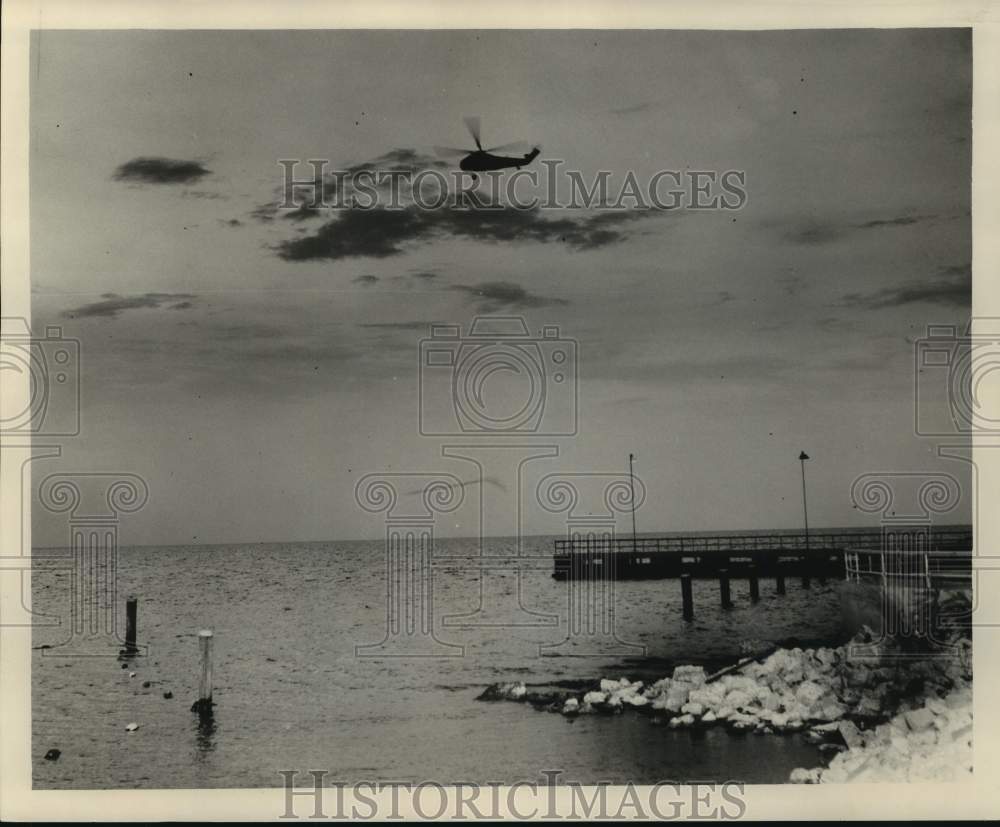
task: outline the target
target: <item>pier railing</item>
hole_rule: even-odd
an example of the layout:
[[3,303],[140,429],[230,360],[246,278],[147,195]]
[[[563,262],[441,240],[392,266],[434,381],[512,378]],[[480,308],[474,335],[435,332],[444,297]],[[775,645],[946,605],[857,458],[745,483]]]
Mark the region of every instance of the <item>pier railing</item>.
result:
[[972,587],[972,562],[970,550],[946,550],[940,549],[913,551],[907,550],[859,549],[844,552],[845,580],[857,583],[880,580],[885,584],[891,582],[897,585],[907,583],[928,588],[960,589]]
[[[616,553],[646,555],[668,554],[699,555],[717,552],[726,554],[739,553],[770,552],[841,551],[879,548],[883,543],[883,533],[879,531],[851,532],[819,532],[808,533],[742,534],[734,535],[649,537],[604,537],[583,535],[555,541],[555,555]],[[937,550],[971,550],[972,532],[966,528],[935,528],[929,532],[927,542]]]

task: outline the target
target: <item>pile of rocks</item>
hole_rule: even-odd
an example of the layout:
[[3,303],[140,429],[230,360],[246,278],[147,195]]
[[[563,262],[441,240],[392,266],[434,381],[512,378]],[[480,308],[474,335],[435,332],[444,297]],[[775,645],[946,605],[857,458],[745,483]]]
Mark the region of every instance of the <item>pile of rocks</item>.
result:
[[890,720],[864,732],[857,731],[847,750],[836,755],[827,768],[799,769],[793,771],[790,781],[797,783],[952,781],[970,778],[972,771],[972,693],[970,684],[955,689],[944,698],[930,697],[921,705],[909,705]]
[[779,649],[762,661],[748,659],[738,671],[709,677],[701,666],[677,666],[671,675],[648,685],[626,678],[601,680],[598,687],[582,694],[542,695],[530,692],[523,683],[495,684],[484,691],[481,700],[523,700],[571,716],[595,713],[617,713],[629,708],[654,716],[674,728],[698,726],[723,725],[738,731],[791,732],[809,729],[808,737],[818,744],[833,743],[839,748],[860,746],[858,725],[868,728],[888,719],[906,701],[941,698],[971,678],[971,643],[966,641],[939,656],[922,660],[890,659],[876,649],[874,657],[858,657],[858,646],[866,643],[862,637],[841,648]]

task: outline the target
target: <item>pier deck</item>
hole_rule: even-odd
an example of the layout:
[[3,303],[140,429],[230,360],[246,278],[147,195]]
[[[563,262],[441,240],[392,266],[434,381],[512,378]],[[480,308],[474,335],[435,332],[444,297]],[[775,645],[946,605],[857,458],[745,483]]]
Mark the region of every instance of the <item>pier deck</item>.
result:
[[[714,578],[724,568],[733,577],[745,576],[753,570],[760,577],[780,575],[793,576],[844,577],[845,552],[878,549],[887,541],[882,531],[857,532],[817,531],[796,533],[653,537],[624,537],[582,536],[555,541],[553,577],[559,580],[593,578],[642,579],[676,578],[685,573],[695,577]],[[935,528],[918,538],[922,547],[932,552],[972,551],[972,533],[969,528]]]

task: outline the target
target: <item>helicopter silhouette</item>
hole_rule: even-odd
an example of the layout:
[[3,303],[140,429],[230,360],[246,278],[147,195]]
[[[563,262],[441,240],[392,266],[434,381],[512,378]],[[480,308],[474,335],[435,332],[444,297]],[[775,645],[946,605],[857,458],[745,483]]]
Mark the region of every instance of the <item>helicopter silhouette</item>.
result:
[[475,150],[446,147],[435,147],[435,152],[444,157],[464,156],[458,165],[461,170],[476,173],[512,168],[519,169],[533,161],[541,152],[537,146],[522,156],[507,156],[494,154],[527,145],[522,141],[484,149],[481,142],[481,124],[478,116],[464,118],[465,124],[477,147]]

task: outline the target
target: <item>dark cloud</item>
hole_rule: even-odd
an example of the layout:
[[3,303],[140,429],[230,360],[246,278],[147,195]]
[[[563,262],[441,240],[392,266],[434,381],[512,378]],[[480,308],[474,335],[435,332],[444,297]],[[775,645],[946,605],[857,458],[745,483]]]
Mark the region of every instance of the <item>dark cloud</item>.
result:
[[901,285],[867,293],[852,293],[842,296],[842,302],[845,306],[875,309],[899,306],[916,303],[928,303],[963,308],[971,308],[972,288],[971,267],[967,265],[951,265],[940,269],[936,278],[910,285]]
[[181,160],[153,157],[137,157],[119,166],[114,175],[115,180],[155,184],[167,184],[192,183],[212,173],[197,161]]
[[171,309],[189,309],[194,305],[189,301],[183,301],[196,298],[194,294],[178,293],[148,293],[140,295],[127,297],[112,293],[108,293],[101,296],[101,301],[86,304],[79,307],[66,310],[60,315],[70,319],[99,317],[114,318],[124,311],[133,309],[156,308],[173,302]]
[[455,285],[448,289],[466,293],[474,303],[478,312],[485,313],[493,313],[503,310],[518,310],[557,305],[566,305],[570,302],[564,299],[540,296],[529,292],[514,282],[488,282],[477,285]]
[[902,216],[897,218],[887,219],[881,219],[855,224],[854,227],[858,229],[870,229],[884,227],[909,226],[917,223],[925,218],[920,216]]
[[611,211],[583,217],[544,218],[541,209],[523,210],[506,207],[500,209],[448,208],[425,210],[412,206],[401,209],[342,210],[336,218],[304,237],[287,240],[277,246],[278,255],[285,260],[298,261],[321,259],[335,260],[353,257],[382,258],[401,254],[406,246],[443,238],[469,239],[490,242],[558,242],[578,250],[595,249],[619,242],[629,236],[623,225],[657,212],[652,210]]
[[307,203],[302,203],[296,209],[283,212],[282,218],[296,222],[320,217],[320,208],[312,206]]
[[794,227],[786,233],[786,239],[795,243],[806,245],[821,245],[837,241],[856,231],[860,231],[911,226],[936,217],[932,215],[906,215],[894,217],[870,220],[859,222],[833,222],[823,223],[813,220]]
[[[332,169],[328,166],[319,167],[303,162],[294,167],[291,172],[295,182],[289,182],[276,192],[274,201],[258,206],[249,215],[262,223],[272,221],[279,214],[293,221],[300,221],[318,217],[322,210],[351,203],[349,199],[357,193],[353,185],[354,179],[363,173],[370,173],[362,178],[365,189],[388,193],[393,184],[389,177],[378,177],[378,173],[403,173],[403,179],[397,183],[401,202],[410,195],[407,181],[422,171],[432,169],[440,171],[451,169],[449,164],[435,157],[423,154],[412,148],[397,148],[371,160],[350,164]],[[366,206],[371,198],[370,191],[363,194]]]

